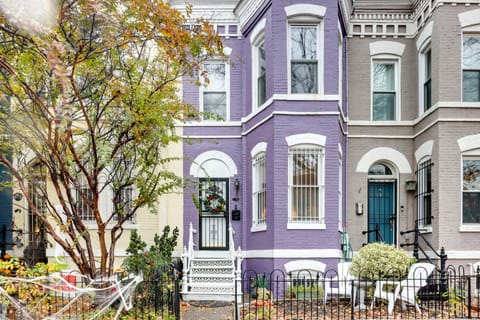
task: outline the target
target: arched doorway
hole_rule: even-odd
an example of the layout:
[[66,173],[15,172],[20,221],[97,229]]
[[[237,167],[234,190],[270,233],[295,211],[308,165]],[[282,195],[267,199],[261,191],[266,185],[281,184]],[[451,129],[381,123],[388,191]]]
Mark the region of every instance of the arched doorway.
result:
[[230,219],[229,212],[230,186],[232,182],[232,178],[237,174],[237,168],[232,158],[225,153],[217,150],[213,150],[202,153],[198,156],[193,163],[190,169],[190,174],[198,179],[199,185],[198,203],[199,217],[198,226],[199,224],[199,250],[228,250],[230,241],[229,236]]
[[369,168],[368,175],[368,243],[376,242],[380,241],[391,244],[396,244],[397,240],[397,180],[391,167],[384,163],[375,163]]

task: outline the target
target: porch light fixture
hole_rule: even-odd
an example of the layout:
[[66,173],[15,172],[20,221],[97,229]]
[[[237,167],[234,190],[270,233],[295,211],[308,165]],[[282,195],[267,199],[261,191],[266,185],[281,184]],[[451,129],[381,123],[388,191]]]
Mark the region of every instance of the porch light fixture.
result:
[[363,213],[363,203],[358,201],[358,202],[355,203],[355,211],[357,215],[362,215]]
[[234,182],[235,192],[236,192],[235,196],[232,200],[236,202],[240,201],[239,200],[239,196],[238,196],[240,185],[240,183],[238,179],[236,178]]

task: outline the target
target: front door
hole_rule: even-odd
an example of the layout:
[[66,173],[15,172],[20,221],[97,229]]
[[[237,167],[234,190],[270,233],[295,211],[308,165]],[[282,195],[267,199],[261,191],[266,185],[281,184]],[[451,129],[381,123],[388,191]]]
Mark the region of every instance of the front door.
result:
[[395,181],[369,181],[368,186],[368,243],[377,242],[382,241],[389,244],[396,244],[396,227],[397,223],[396,214],[396,210]]
[[209,179],[200,179],[200,193],[199,197],[200,201],[199,229],[199,250],[229,250],[229,235],[228,228],[229,224],[228,207],[229,191],[228,193],[229,181],[227,178],[213,178]]

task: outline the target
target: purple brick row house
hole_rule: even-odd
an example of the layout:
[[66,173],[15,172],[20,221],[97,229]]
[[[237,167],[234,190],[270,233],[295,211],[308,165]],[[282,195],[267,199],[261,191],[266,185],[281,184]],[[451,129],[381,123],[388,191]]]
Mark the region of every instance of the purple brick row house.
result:
[[[183,84],[184,99],[202,110],[219,116],[223,119],[205,119],[185,123],[182,134],[192,142],[183,145],[184,158],[192,160],[184,162],[184,176],[199,186],[186,191],[184,198],[184,243],[191,241],[189,232],[190,224],[196,232],[192,235],[196,250],[218,254],[241,248],[244,257],[242,270],[252,269],[260,273],[282,268],[287,261],[302,259],[320,260],[332,267],[342,258],[341,242],[345,224],[344,200],[345,186],[346,133],[345,64],[345,27],[340,2],[329,0],[242,0],[216,2],[194,1],[194,14],[206,15],[224,38],[226,59],[213,60],[204,64],[204,70],[209,76],[210,82],[198,88],[187,78]],[[189,192],[199,200],[194,202]]]

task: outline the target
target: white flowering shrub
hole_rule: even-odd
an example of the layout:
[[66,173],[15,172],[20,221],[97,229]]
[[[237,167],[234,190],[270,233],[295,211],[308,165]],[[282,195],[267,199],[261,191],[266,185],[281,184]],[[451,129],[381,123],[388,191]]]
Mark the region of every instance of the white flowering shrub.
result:
[[360,249],[358,253],[353,257],[350,269],[350,273],[354,276],[360,279],[374,280],[385,279],[401,279],[406,277],[410,267],[416,260],[406,251],[385,243],[378,242],[369,244]]

